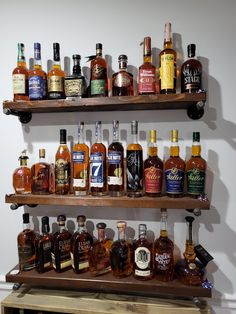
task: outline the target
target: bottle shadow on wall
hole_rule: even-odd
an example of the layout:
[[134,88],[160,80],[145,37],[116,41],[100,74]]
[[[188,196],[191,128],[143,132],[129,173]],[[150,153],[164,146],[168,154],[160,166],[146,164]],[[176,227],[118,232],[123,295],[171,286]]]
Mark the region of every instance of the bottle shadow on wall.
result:
[[[176,92],[179,93],[181,92],[181,67],[183,63],[185,60],[184,56],[184,52],[182,44],[182,35],[178,33],[173,33],[173,48],[176,52]],[[187,47],[186,48],[187,50]]]

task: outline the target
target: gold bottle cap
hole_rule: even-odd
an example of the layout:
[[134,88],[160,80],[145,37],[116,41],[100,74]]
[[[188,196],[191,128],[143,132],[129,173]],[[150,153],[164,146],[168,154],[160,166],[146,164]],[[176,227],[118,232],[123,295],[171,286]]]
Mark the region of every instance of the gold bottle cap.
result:
[[39,158],[45,158],[45,149],[39,149]]
[[156,130],[150,130],[150,142],[155,143],[156,141]]
[[178,142],[178,130],[177,129],[173,129],[172,131],[171,129],[171,141],[174,142]]

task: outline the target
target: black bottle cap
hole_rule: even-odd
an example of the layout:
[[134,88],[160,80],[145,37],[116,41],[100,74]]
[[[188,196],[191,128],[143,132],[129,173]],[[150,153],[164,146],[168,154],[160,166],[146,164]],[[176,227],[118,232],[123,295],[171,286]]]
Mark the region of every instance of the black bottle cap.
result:
[[187,47],[188,57],[190,58],[195,57],[196,49],[196,45],[194,44],[189,44]]
[[23,219],[23,223],[25,224],[29,223],[29,213],[25,213],[22,215]]
[[206,249],[204,248],[199,244],[198,245],[194,247],[194,250],[198,259],[200,260],[204,267],[212,260],[214,259]]
[[102,49],[102,44],[101,43],[97,43],[96,45],[96,49]]
[[75,60],[76,59],[77,60],[81,60],[81,55],[77,54],[73,54],[75,55],[72,55],[72,59]]
[[194,217],[190,216],[186,216],[185,219],[188,223],[192,223],[195,219]]
[[123,60],[121,61],[127,61],[128,59],[127,55],[122,54],[122,56],[121,54],[118,58],[118,62],[119,61]]
[[41,220],[42,222],[42,233],[49,233],[50,231],[49,222],[49,218],[48,216],[44,216],[44,218],[43,216]]
[[96,226],[97,228],[98,229],[105,229],[107,225],[105,223],[101,222],[99,224],[98,222]]
[[66,139],[67,133],[66,129],[60,129],[60,143],[62,144],[66,144]]
[[193,142],[200,142],[200,132],[193,132]]
[[66,216],[64,215],[58,215],[57,220],[57,222],[65,222],[66,220]]
[[86,219],[87,218],[83,215],[78,215],[77,218],[78,225],[83,226],[84,226]]
[[55,61],[60,61],[60,47],[59,43],[53,43],[54,60]]

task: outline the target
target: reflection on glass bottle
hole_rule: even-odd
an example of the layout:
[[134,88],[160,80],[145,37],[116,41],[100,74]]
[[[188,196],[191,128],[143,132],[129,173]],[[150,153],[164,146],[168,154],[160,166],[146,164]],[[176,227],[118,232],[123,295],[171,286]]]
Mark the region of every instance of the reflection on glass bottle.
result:
[[15,170],[13,174],[13,186],[16,194],[30,194],[31,192],[31,171],[29,167],[27,165],[28,156],[26,154],[26,150],[23,150],[18,160],[20,160],[20,167]]

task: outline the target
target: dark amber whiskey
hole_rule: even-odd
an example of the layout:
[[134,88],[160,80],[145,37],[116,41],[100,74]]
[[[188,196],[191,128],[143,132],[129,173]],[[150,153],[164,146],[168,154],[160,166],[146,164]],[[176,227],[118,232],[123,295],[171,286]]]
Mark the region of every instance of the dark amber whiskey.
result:
[[115,96],[131,96],[134,94],[133,83],[133,75],[127,71],[127,65],[128,59],[126,55],[120,55],[118,58],[119,66],[119,70],[118,72],[113,74],[112,79],[112,95]]
[[49,194],[50,190],[50,166],[49,164],[45,162],[45,149],[39,149],[39,162],[35,164],[31,167],[32,189],[32,193],[35,194]]
[[31,171],[29,167],[28,169],[27,163],[28,157],[26,154],[26,150],[23,150],[18,160],[20,160],[20,167],[18,168],[14,171],[12,180],[13,182],[13,186],[16,194],[30,194],[31,192]]

